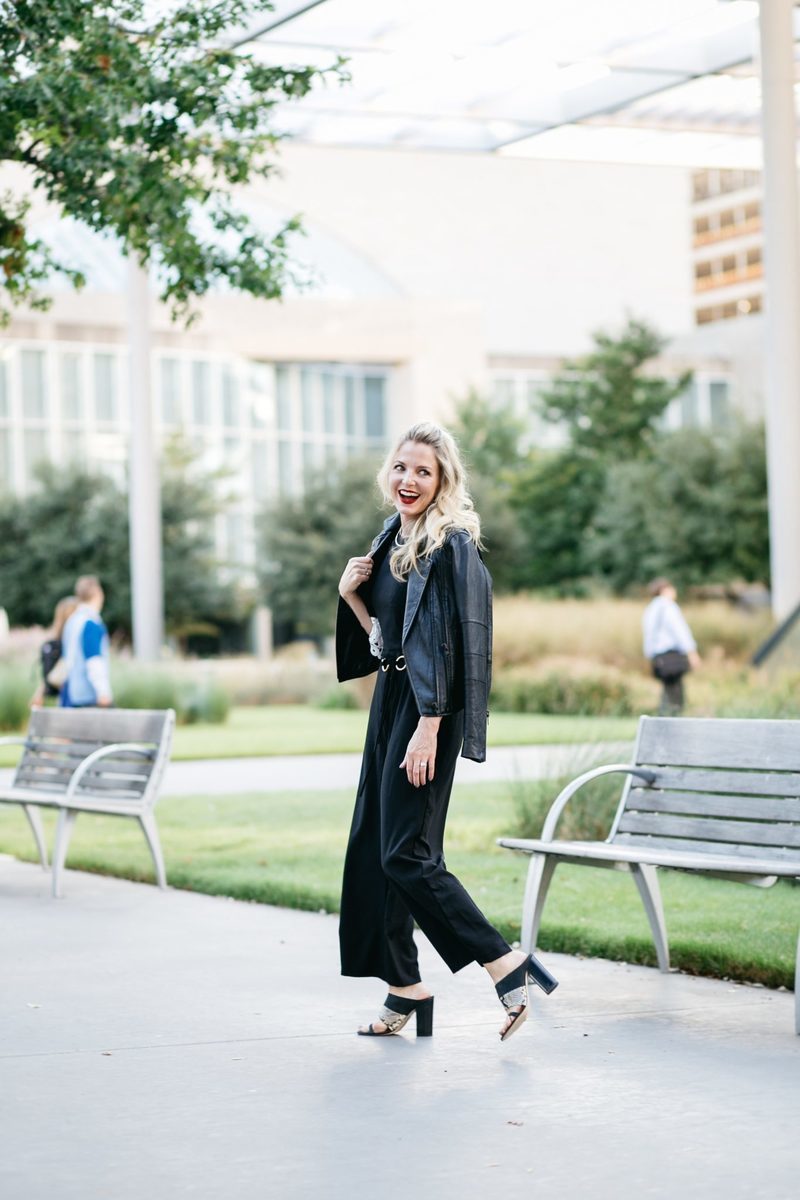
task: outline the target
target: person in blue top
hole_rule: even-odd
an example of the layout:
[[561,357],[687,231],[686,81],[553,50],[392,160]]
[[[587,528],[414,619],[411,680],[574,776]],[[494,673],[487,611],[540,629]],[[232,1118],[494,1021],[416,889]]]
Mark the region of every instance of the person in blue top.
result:
[[68,665],[68,674],[60,695],[60,705],[67,707],[110,706],[112,702],[109,668],[109,637],[101,615],[105,597],[103,589],[97,577],[88,575],[79,577],[75,586],[75,595],[79,602],[78,607],[66,623],[62,636],[62,654]]

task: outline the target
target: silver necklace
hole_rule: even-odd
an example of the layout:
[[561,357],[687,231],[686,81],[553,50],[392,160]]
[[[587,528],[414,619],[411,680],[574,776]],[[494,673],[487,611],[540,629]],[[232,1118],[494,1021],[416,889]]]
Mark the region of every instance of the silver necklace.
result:
[[398,530],[395,535],[394,542],[395,547],[402,548],[406,543],[406,539],[400,539],[400,531]]

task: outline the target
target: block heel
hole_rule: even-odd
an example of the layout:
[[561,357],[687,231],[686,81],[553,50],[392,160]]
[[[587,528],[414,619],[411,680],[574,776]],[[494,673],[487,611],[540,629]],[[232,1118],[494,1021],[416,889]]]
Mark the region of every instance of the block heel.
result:
[[420,1000],[415,1000],[390,994],[387,997],[377,1019],[386,1029],[379,1031],[375,1030],[373,1022],[365,1029],[358,1030],[359,1036],[373,1036],[377,1037],[390,1036],[400,1032],[413,1014],[416,1018],[416,1037],[431,1037],[433,1030],[433,1012],[434,1000],[433,996]]
[[558,981],[544,966],[534,955],[530,955],[528,962],[528,977],[547,994],[552,993],[558,985]]
[[533,954],[495,985],[497,994],[509,1018],[509,1024],[500,1035],[502,1042],[508,1039],[527,1019],[529,1006],[528,983],[533,982],[549,995],[558,985],[558,981]]
[[423,1001],[419,1002],[416,1008],[416,1037],[428,1037],[432,1036],[433,1028],[433,1018],[434,998],[431,997]]

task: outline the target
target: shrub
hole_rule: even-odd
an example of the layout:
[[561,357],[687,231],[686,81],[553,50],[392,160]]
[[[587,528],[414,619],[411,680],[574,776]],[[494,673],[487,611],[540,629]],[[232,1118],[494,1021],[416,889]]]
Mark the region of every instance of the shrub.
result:
[[220,685],[212,681],[207,681],[203,683],[181,688],[178,701],[178,718],[181,723],[190,724],[200,722],[220,724],[226,722],[230,709],[230,697]]
[[551,671],[541,675],[521,670],[502,672],[495,680],[492,691],[492,703],[497,710],[511,712],[585,716],[629,716],[638,711],[630,685],[623,677],[610,674],[570,674],[566,671]]
[[35,686],[30,677],[23,669],[4,667],[0,669],[0,730],[9,731],[17,731],[26,724],[29,713],[30,699]]
[[114,703],[121,708],[146,709],[174,708],[179,724],[187,724],[199,722],[223,723],[227,718],[230,707],[230,697],[224,688],[211,678],[201,679],[187,677],[178,669],[169,672],[116,664],[113,671]]
[[[608,835],[621,794],[622,776],[605,776],[586,785],[567,803],[557,826],[557,836],[566,840],[604,840]],[[552,779],[518,782],[512,785],[512,798],[514,810],[514,837],[539,838],[544,821],[553,802],[569,781],[586,767],[567,775]]]
[[349,688],[338,686],[322,694],[316,702],[316,707],[325,710],[355,710],[362,707],[357,694]]
[[180,706],[177,678],[163,672],[127,667],[123,669],[118,668],[113,671],[112,685],[115,705],[121,708],[144,709],[159,709],[174,708],[177,712]]
[[742,682],[742,686],[734,693],[718,700],[714,707],[714,715],[721,717],[776,719],[800,719],[800,672],[786,671],[771,679],[760,672],[751,671]]

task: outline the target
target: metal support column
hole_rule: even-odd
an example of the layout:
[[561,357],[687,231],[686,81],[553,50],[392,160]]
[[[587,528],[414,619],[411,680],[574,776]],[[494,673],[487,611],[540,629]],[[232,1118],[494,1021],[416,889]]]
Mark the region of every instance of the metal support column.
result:
[[160,488],[156,447],[153,434],[148,275],[138,261],[131,257],[128,261],[129,385],[130,438],[129,449],[129,512],[132,614],[134,655],[140,661],[156,661],[160,654],[164,634]]
[[766,422],[773,612],[777,619],[785,618],[800,600],[800,389],[800,242],[796,153],[796,116],[794,94],[793,0],[761,0],[760,8],[765,268],[766,290]]

